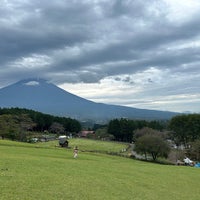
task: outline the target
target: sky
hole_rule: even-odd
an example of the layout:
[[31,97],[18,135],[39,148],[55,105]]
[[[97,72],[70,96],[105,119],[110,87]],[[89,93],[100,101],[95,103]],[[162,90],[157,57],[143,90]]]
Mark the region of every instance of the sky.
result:
[[182,112],[191,112],[200,113],[200,0],[194,0],[77,0],[58,0],[54,1],[44,0],[0,0],[0,89],[19,80],[30,78],[38,78],[45,79],[67,91],[87,99],[97,102],[147,109]]

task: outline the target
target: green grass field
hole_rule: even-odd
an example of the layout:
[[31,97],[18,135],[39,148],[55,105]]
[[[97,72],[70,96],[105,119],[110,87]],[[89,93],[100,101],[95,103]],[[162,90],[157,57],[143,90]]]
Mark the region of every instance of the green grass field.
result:
[[0,140],[0,200],[27,200],[31,199],[48,200],[64,199],[81,200],[110,200],[114,199],[125,200],[131,199],[136,200],[168,200],[172,199],[179,200],[200,200],[200,195],[199,191],[200,185],[200,169],[192,167],[183,167],[166,165],[162,165],[144,162],[117,156],[113,156],[102,153],[95,153],[87,151],[118,152],[127,145],[124,144],[78,139],[70,140],[70,146],[78,145],[80,150],[78,159],[73,159],[73,148],[69,149],[64,149],[56,147],[57,141],[53,142],[30,144],[7,141],[8,140]]

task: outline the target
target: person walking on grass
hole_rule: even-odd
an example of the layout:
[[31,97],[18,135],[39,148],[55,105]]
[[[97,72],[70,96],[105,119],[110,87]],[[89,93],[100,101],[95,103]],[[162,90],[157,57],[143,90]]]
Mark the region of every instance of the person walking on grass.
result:
[[78,156],[78,148],[79,147],[75,146],[74,151],[74,158],[77,158]]

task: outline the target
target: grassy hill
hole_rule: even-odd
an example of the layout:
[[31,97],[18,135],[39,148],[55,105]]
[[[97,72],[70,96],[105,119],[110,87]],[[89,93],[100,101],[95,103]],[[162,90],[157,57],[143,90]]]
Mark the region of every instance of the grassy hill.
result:
[[108,154],[89,152],[90,151],[109,151],[118,152],[127,146],[125,144],[104,142],[76,139],[70,140],[71,147],[78,145],[80,150],[78,159],[74,159],[72,149],[63,149],[56,146],[58,141],[52,142],[32,144],[21,143],[4,140],[0,140],[0,200],[30,199],[51,200],[59,199],[88,200],[112,200],[116,199],[123,200],[131,199],[138,200],[167,200],[171,199],[182,200],[187,199],[196,200],[200,199],[199,186],[200,188],[200,170],[197,168],[161,165],[143,162],[116,156],[106,155]]

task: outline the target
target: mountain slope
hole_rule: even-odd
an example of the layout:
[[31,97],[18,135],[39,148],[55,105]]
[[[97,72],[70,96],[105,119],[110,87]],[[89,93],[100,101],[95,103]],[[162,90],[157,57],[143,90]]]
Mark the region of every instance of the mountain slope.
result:
[[67,116],[81,120],[91,119],[92,120],[108,120],[114,118],[122,118],[120,117],[143,119],[168,119],[176,115],[178,113],[160,111],[140,109],[122,106],[110,105],[100,103],[96,103],[77,96],[70,93],[44,80],[30,79],[26,79],[28,80],[23,80],[16,83],[0,89],[0,107],[15,107],[31,109],[42,112],[55,115],[62,116]]

